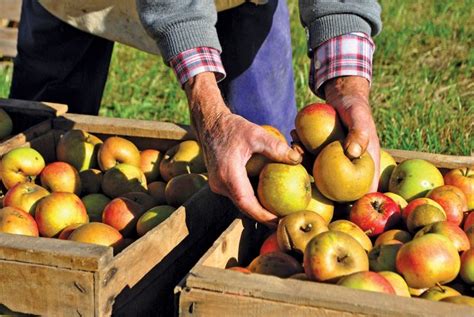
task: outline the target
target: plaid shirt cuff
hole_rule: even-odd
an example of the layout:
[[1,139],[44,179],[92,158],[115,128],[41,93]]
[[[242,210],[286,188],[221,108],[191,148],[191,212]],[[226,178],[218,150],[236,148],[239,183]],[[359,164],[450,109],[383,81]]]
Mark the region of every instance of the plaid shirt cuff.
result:
[[309,84],[312,91],[319,97],[324,99],[323,84],[328,80],[336,77],[347,76],[358,76],[366,78],[370,84],[372,77],[372,59],[375,48],[375,44],[369,36],[363,33],[350,33],[333,38],[320,45],[316,50],[311,60],[309,80]]
[[177,55],[170,60],[170,65],[173,69],[181,85],[184,85],[189,79],[202,72],[214,72],[218,82],[224,79],[226,75],[221,59],[219,51],[213,48],[207,47],[198,47],[183,52]]

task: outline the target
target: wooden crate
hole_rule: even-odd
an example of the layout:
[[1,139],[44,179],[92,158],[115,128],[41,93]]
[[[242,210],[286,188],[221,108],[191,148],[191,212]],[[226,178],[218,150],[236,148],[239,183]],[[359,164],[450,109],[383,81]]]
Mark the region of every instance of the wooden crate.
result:
[[[235,219],[226,230],[180,283],[175,290],[179,316],[322,316],[465,316],[474,316],[474,309],[468,306],[437,302],[415,298],[407,298],[391,295],[357,290],[330,284],[279,278],[260,274],[247,274],[223,269],[234,266],[246,266],[257,255],[266,233],[266,229],[247,219]],[[423,158],[429,160],[443,170],[465,166],[474,166],[474,157],[460,157],[405,151],[388,151],[399,161],[408,158]]]
[[16,56],[17,52],[17,41],[18,31],[17,27],[20,20],[21,4],[21,0],[0,0],[0,57],[12,57]]
[[[174,212],[170,218],[114,256],[112,248],[55,239],[39,238],[6,234],[0,234],[0,308],[15,312],[51,316],[142,316],[159,315],[168,316],[173,314],[173,289],[234,218],[235,210],[227,199],[211,193],[208,188],[204,188]],[[23,144],[42,152],[47,162],[55,159],[55,146],[61,134],[70,129],[83,129],[102,138],[113,135],[118,135],[132,140],[140,149],[151,148],[165,150],[182,140],[193,138],[189,128],[168,123],[67,114],[52,121],[52,130]],[[2,147],[0,154],[4,154],[10,148]]]

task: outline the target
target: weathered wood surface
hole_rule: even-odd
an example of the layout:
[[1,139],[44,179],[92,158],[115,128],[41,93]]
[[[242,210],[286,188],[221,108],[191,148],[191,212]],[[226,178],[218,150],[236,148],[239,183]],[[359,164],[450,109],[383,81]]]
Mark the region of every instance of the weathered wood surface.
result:
[[18,30],[16,27],[12,27],[12,23],[18,23],[20,19],[21,7],[21,0],[0,0],[0,56],[12,57],[16,56],[17,52],[17,44]]
[[18,22],[20,20],[21,6],[21,0],[0,0],[0,19],[5,19],[10,21],[14,21]]
[[16,56],[17,52],[17,43],[18,29],[15,28],[3,27],[0,26],[0,57],[3,56],[12,57]]
[[461,156],[447,155],[414,151],[401,150],[387,149],[387,150],[394,158],[398,162],[408,159],[423,159],[428,161],[432,163],[439,168],[445,168],[450,169],[464,167],[474,167],[474,156]]
[[63,104],[47,102],[41,102],[25,100],[15,99],[0,98],[0,108],[2,108],[9,113],[14,113],[29,114],[33,115],[42,116],[54,117],[62,115],[66,113],[68,109],[67,105]]

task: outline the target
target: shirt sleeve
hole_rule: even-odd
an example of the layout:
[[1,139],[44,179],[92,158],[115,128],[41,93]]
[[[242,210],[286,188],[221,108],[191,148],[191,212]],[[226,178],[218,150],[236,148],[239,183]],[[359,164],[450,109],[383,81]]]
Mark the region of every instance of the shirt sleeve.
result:
[[324,42],[317,47],[311,59],[309,82],[310,89],[319,97],[324,98],[323,84],[330,79],[343,76],[359,76],[367,79],[371,84],[372,78],[372,62],[375,45],[371,37],[364,33],[354,32],[355,33],[346,34],[335,37]]
[[220,56],[220,52],[216,49],[209,47],[199,47],[190,49],[176,55],[170,61],[170,65],[182,86],[191,78],[202,72],[214,72],[218,82],[224,79],[226,75]]

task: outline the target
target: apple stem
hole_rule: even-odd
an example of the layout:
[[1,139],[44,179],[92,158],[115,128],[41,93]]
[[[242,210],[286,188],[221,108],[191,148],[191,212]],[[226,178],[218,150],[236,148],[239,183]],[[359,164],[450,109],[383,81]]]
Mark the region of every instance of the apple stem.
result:
[[188,174],[191,174],[192,173],[189,165],[186,165],[186,170]]
[[446,291],[438,281],[436,284],[436,285],[440,290],[442,293],[445,293]]
[[348,256],[349,255],[345,255],[342,257],[337,257],[337,260],[339,263],[344,261]]
[[313,228],[311,223],[307,224],[306,225],[301,227],[301,230],[304,232],[310,232]]
[[381,206],[381,203],[379,201],[375,201],[371,203],[372,207],[376,210],[379,211]]
[[371,229],[369,229],[363,232],[367,235],[368,235],[372,233],[374,231]]

